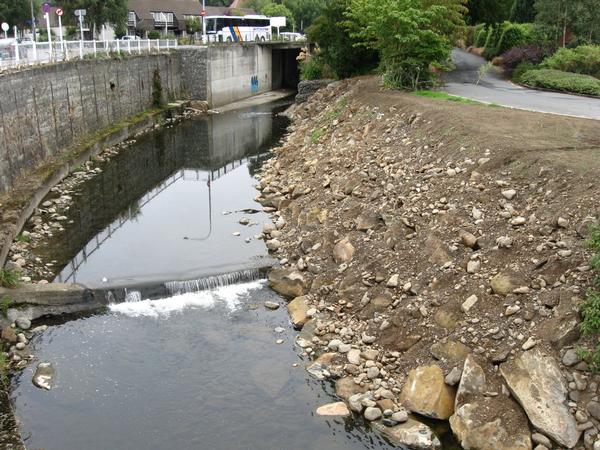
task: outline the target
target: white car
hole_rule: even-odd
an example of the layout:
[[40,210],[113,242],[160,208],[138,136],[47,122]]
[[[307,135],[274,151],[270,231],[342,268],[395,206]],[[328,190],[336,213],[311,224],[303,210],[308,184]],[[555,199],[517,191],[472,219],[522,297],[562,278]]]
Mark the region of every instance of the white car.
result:
[[292,32],[282,32],[281,31],[280,36],[284,41],[304,41],[306,40],[306,36],[300,33]]
[[141,38],[139,36],[135,35],[126,35],[122,37],[121,40],[128,41],[134,41],[141,40]]

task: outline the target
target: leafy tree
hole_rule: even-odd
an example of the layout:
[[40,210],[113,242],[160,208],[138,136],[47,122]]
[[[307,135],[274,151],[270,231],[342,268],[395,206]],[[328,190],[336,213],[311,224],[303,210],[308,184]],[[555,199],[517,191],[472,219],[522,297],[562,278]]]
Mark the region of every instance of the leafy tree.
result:
[[[31,6],[29,0],[11,0],[9,1],[0,1],[0,21],[8,23],[11,26],[17,26],[21,28],[25,25],[31,25]],[[34,11],[39,11],[39,0],[34,1]]]
[[552,37],[560,46],[566,46],[567,34],[571,27],[573,20],[574,11],[573,4],[579,0],[535,0],[536,18],[536,22],[541,29]]
[[283,0],[283,4],[292,12],[296,24],[300,30],[307,29],[321,14],[325,6],[325,0]]
[[65,11],[66,23],[75,23],[76,19],[73,12],[77,9],[85,9],[87,12],[86,20],[91,24],[99,28],[106,23],[117,25],[125,23],[127,19],[128,9],[127,0],[62,0],[61,4]]
[[430,70],[431,64],[444,64],[448,58],[452,47],[452,37],[455,33],[458,24],[454,22],[449,5],[455,7],[457,3],[463,4],[462,0],[449,1],[421,0],[352,0],[346,14],[350,20],[351,36],[359,39],[365,47],[376,49],[379,53],[386,83],[396,87],[415,89],[419,87],[430,85],[435,77]]
[[536,0],[515,0],[510,13],[510,18],[511,22],[522,23],[530,23],[535,20],[536,12],[534,4]]
[[513,0],[469,0],[467,6],[469,11],[468,18],[469,23],[473,25],[481,23],[494,24],[500,23],[508,19],[510,12]]
[[287,30],[292,30],[295,26],[295,22],[294,17],[292,13],[285,5],[281,4],[272,3],[268,3],[259,11],[263,14],[270,17],[280,17],[285,16],[286,18],[287,24],[285,28]]
[[317,18],[307,32],[310,40],[318,44],[321,52],[320,57],[333,71],[337,77],[344,78],[373,69],[378,64],[378,55],[376,50],[357,45],[361,42],[351,36],[349,31],[345,25],[346,19],[345,15],[351,0],[328,0],[321,16]]
[[578,0],[573,2],[574,15],[573,16],[573,30],[576,34],[580,42],[589,43],[600,43],[600,0]]

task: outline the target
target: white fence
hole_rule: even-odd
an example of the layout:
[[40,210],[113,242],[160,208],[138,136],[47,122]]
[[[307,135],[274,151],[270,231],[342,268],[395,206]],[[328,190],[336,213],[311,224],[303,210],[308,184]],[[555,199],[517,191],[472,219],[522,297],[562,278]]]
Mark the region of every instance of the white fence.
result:
[[124,40],[102,41],[59,41],[50,43],[46,42],[24,42],[20,43],[14,42],[0,47],[0,70],[38,64],[43,64],[74,59],[82,59],[104,54],[116,53],[139,54],[156,51],[166,50],[177,47],[177,40],[145,39],[147,40]]

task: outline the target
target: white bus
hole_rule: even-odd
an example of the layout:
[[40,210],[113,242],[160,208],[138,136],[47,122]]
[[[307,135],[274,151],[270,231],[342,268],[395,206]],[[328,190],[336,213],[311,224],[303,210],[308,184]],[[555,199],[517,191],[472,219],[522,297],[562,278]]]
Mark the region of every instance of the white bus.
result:
[[210,42],[244,42],[248,41],[263,42],[271,39],[271,25],[270,20],[267,16],[251,15],[242,17],[232,16],[206,16],[205,21],[207,40]]

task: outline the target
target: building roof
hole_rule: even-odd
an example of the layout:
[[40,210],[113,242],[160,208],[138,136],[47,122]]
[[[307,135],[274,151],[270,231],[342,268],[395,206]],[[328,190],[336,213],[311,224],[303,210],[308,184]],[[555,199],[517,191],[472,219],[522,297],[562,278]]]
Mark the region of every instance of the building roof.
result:
[[[151,12],[172,12],[178,20],[182,20],[184,15],[200,15],[201,7],[201,3],[197,0],[129,0],[128,7],[130,11],[134,11],[140,20],[153,20]],[[206,11],[207,15],[223,15],[227,13],[229,7],[213,7],[207,6]]]

